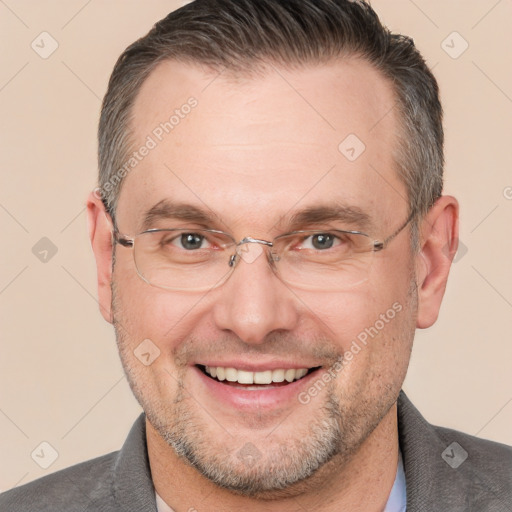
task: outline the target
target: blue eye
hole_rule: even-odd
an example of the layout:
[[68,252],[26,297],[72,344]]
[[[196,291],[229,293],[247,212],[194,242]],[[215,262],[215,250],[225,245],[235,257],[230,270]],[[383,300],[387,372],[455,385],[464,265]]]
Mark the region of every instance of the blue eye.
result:
[[305,238],[302,242],[302,248],[306,249],[323,250],[329,249],[340,244],[341,242],[340,238],[336,236],[331,233],[316,233]]
[[183,248],[188,249],[186,250],[200,249],[205,238],[205,237],[196,233],[186,233],[181,235],[176,239],[180,241]]

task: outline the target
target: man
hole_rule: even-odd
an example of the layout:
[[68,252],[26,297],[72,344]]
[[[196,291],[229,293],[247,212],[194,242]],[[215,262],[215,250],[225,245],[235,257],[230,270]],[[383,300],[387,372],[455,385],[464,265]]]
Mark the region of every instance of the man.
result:
[[132,390],[144,410],[121,451],[70,468],[1,495],[1,511],[297,511],[512,511],[512,449],[428,424],[401,391],[416,329],[429,327],[436,321],[457,243],[458,201],[442,194],[443,146],[442,113],[436,82],[410,38],[388,33],[367,3],[344,0],[196,0],[157,23],[150,33],[127,49],[116,64],[103,105],[99,131],[100,186],[88,199],[89,232],[96,259],[101,313],[114,326],[122,362]]

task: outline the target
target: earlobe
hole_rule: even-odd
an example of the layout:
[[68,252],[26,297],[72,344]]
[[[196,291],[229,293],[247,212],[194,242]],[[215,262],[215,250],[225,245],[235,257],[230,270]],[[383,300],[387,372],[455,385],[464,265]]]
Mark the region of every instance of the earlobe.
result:
[[418,296],[417,328],[427,328],[434,324],[437,319],[444,294],[451,264],[456,252],[458,243],[458,202],[453,196],[442,196],[429,211],[422,222],[420,233],[420,250],[416,258],[416,273]]
[[86,202],[87,210],[88,233],[96,261],[97,273],[98,297],[101,313],[107,322],[112,323],[113,321],[111,307],[112,253],[112,222],[101,200],[95,192],[91,192]]

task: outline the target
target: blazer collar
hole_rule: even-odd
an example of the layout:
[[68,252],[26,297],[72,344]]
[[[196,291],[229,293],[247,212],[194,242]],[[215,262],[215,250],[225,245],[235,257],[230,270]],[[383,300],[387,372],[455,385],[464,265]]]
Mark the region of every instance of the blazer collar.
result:
[[138,512],[157,512],[155,491],[151,477],[151,473],[147,451],[145,414],[143,412],[135,422],[122,448],[118,454],[114,469],[112,488],[117,510],[125,512],[133,511]]
[[449,447],[451,441],[442,437],[437,429],[426,421],[409,400],[402,390],[397,401],[399,441],[402,454],[406,479],[407,505],[407,512],[432,512],[432,510],[444,510],[452,512],[464,511],[468,510],[469,498],[472,492],[470,488],[471,476],[471,464],[463,464],[457,469],[452,468],[442,457],[443,452]]

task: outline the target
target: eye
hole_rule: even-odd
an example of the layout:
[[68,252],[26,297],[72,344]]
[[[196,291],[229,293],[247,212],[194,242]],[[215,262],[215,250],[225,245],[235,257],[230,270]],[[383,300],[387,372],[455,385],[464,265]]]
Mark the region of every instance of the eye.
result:
[[209,243],[206,237],[198,233],[188,232],[190,233],[182,233],[177,236],[172,238],[168,238],[164,240],[162,245],[171,245],[176,246],[180,249],[184,249],[188,251],[192,251],[200,249],[205,249]]
[[344,242],[339,237],[331,233],[315,233],[303,239],[301,244],[303,249],[326,250],[339,245]]

